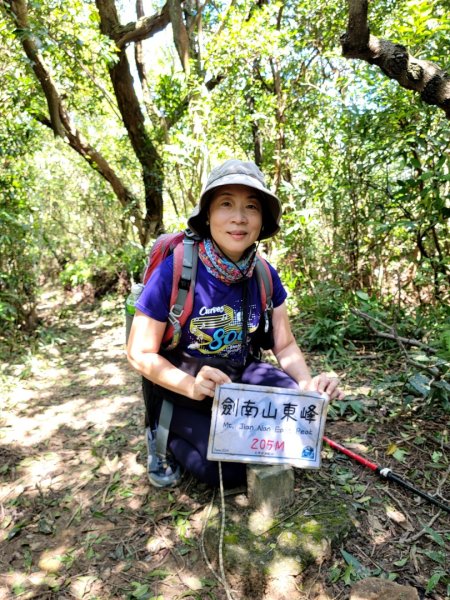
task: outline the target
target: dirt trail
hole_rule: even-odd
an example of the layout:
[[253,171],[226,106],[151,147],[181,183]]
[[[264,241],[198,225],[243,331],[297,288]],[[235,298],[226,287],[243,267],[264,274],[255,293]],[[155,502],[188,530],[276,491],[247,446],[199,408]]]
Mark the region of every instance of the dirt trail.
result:
[[[114,600],[119,599],[174,600],[180,598],[223,600],[227,595],[207,566],[199,542],[205,516],[213,492],[185,476],[180,487],[170,491],[149,489],[144,469],[143,410],[139,377],[129,369],[124,352],[124,335],[121,303],[106,300],[94,307],[75,308],[49,292],[40,310],[48,326],[43,330],[40,350],[3,369],[0,451],[0,600],[14,598]],[[348,598],[349,584],[364,575],[385,575],[395,570],[399,581],[424,589],[431,574],[443,571],[449,559],[448,549],[450,537],[442,519],[429,523],[434,511],[401,491],[390,490],[365,471],[340,457],[332,463],[326,459],[323,470],[306,482],[320,493],[345,496],[359,512],[359,529],[344,543],[348,553],[356,554],[360,562],[345,563],[339,549],[313,574],[314,592],[298,592],[298,598]],[[342,439],[361,436],[376,454],[402,433],[396,423],[377,432],[363,422],[331,421],[329,435]],[[442,479],[446,457],[433,458],[436,471],[427,471],[430,459],[412,433],[413,442],[405,447],[419,484],[425,482],[432,491],[442,480],[441,493],[448,495],[448,483]],[[442,600],[445,596],[445,574],[426,597]],[[305,475],[296,482],[300,498]],[[433,424],[435,432],[444,431],[445,423]],[[411,421],[406,424],[409,434],[416,425]],[[427,478],[420,481],[420,468]],[[407,538],[419,535],[409,543]]]
[[[139,378],[129,367],[124,354],[124,334],[120,304],[104,302],[97,308],[72,311],[61,308],[50,296],[48,305],[41,308],[44,313],[50,309],[66,313],[65,323],[55,319],[47,331],[49,337],[40,355],[12,370],[19,382],[5,391],[1,419],[0,460],[2,480],[0,490],[2,538],[0,560],[0,598],[87,598],[94,599],[174,597],[194,586],[202,587],[198,578],[189,583],[191,573],[184,555],[197,561],[198,556],[184,515],[203,506],[210,494],[204,490],[185,496],[191,482],[185,480],[183,487],[171,492],[151,490],[147,483],[144,466],[143,411]],[[184,533],[180,536],[174,526],[177,522]]]

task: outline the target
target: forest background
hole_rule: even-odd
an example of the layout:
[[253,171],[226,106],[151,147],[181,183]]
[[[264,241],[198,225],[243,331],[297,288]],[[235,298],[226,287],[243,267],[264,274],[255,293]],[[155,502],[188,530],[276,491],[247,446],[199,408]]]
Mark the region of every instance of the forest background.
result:
[[[154,494],[137,509],[133,502],[149,493],[142,474],[145,451],[139,431],[142,414],[140,390],[124,362],[122,333],[123,303],[133,281],[139,281],[149,248],[159,232],[183,229],[211,167],[232,156],[257,162],[285,210],[280,235],[259,247],[279,270],[289,293],[289,307],[296,336],[316,370],[333,369],[341,376],[349,397],[329,409],[329,422],[348,440],[370,444],[370,451],[445,500],[444,484],[449,477],[450,349],[449,280],[450,150],[450,1],[362,0],[262,0],[127,2],[107,0],[0,0],[0,381],[6,397],[1,418],[0,472],[9,495],[3,520],[5,588],[21,596],[31,583],[10,574],[12,569],[29,573],[43,548],[60,543],[67,528],[81,557],[60,552],[67,574],[49,587],[59,590],[94,565],[96,553],[83,553],[84,533],[78,525],[92,518],[127,518],[129,539],[154,532],[148,514],[166,517],[168,498]],[[372,571],[420,587],[423,596],[441,600],[450,596],[448,569],[448,528],[411,494],[396,501],[418,532],[406,543],[383,508],[388,490],[370,487],[338,462],[320,472],[327,495],[335,486],[346,493],[366,523],[348,543],[346,554],[335,554],[323,574],[338,598],[350,583]],[[130,585],[105,573],[98,597],[145,598],[153,591],[131,542],[125,551],[112,533],[102,551],[117,543],[116,555],[102,555],[99,564],[127,561],[135,578]],[[29,471],[41,455],[49,470],[48,447],[60,452],[60,491],[44,490],[43,478],[34,480]],[[387,537],[373,559],[357,550],[366,570],[349,552],[373,542],[374,517],[397,538]],[[186,543],[177,526],[181,513],[186,521],[186,495],[175,496],[173,540]],[[90,473],[80,484],[84,505],[68,479],[81,477],[72,454]],[[116,465],[129,452],[139,473]],[[102,406],[100,422],[93,425],[89,407]],[[117,410],[117,423],[104,427],[110,410]],[[34,547],[22,545],[21,533],[30,532]],[[58,292],[58,302],[48,303],[49,293]],[[116,343],[116,363],[109,363]],[[84,408],[71,409],[75,398]],[[105,485],[99,465],[110,479]],[[21,481],[30,488],[18,493]]]
[[303,345],[338,355],[375,330],[385,339],[412,338],[421,355],[412,358],[413,393],[435,395],[448,401],[448,388],[441,380],[450,351],[450,328],[448,317],[450,146],[448,65],[450,25],[448,1],[422,2],[381,0],[371,4],[367,21],[367,1],[287,2],[258,1],[204,2],[193,0],[159,3],[99,1],[1,1],[0,154],[0,309],[2,341],[9,347],[25,336],[34,336],[39,324],[36,308],[42,283],[52,280],[67,289],[80,288],[94,297],[116,290],[124,294],[131,281],[139,279],[149,246],[160,231],[182,229],[211,167],[230,156],[255,160],[284,204],[282,233],[263,249],[280,270],[290,293],[292,313],[302,315],[298,322]]

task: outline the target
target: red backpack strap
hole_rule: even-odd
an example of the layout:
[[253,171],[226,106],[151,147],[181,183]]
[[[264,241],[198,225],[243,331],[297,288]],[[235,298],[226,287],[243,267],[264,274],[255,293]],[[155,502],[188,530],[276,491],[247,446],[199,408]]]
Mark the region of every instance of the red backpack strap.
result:
[[141,281],[146,284],[152,273],[162,261],[174,251],[175,247],[179,245],[184,237],[184,232],[180,232],[175,234],[171,233],[163,234],[158,237],[154,243],[149,254],[146,267]]
[[193,309],[194,291],[197,270],[198,254],[198,243],[196,239],[188,235],[184,235],[182,243],[177,245],[173,251],[173,279],[168,320],[168,324],[163,339],[163,345],[166,350],[171,350],[177,346],[181,337],[182,329]]
[[255,267],[260,289],[262,307],[262,311],[264,315],[265,326],[264,327],[264,332],[267,333],[270,328],[270,324],[273,308],[273,303],[272,299],[273,293],[273,281],[271,272],[267,261],[258,254],[256,258],[256,263]]

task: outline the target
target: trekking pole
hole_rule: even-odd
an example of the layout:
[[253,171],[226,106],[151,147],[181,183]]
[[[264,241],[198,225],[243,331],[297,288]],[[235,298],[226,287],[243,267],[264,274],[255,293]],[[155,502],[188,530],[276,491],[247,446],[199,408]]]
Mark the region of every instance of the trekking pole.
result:
[[450,514],[450,506],[445,504],[439,500],[423,491],[414,487],[414,486],[395,473],[389,468],[383,468],[339,444],[330,439],[323,435],[323,440],[332,448],[348,456],[373,471],[378,475],[396,483],[408,490],[421,497]]

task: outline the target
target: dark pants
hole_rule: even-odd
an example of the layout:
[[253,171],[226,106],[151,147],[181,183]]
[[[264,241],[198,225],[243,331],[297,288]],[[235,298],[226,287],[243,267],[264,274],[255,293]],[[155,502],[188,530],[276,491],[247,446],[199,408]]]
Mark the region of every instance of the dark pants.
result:
[[[219,486],[218,462],[206,460],[211,420],[210,412],[201,412],[190,407],[180,406],[174,403],[168,446],[177,461],[185,470],[193,475],[199,480],[213,486]],[[295,381],[280,369],[258,360],[253,360],[244,369],[238,378],[232,378],[234,382],[248,384],[297,389],[297,385]],[[236,487],[246,483],[246,465],[242,463],[222,462],[222,472],[224,487]]]

